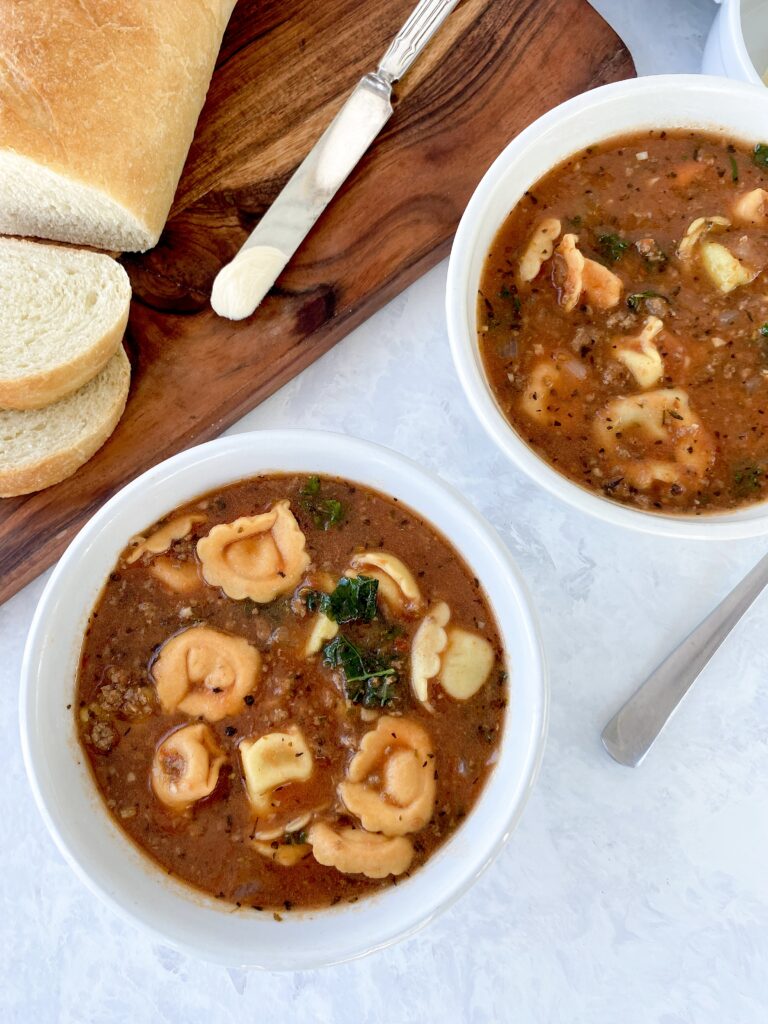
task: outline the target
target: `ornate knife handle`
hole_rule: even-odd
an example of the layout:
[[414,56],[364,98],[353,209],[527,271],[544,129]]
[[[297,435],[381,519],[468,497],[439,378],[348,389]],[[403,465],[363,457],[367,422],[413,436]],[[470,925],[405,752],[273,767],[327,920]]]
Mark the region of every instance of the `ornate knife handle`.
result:
[[402,77],[460,0],[420,0],[384,55],[377,70],[377,75],[390,83]]

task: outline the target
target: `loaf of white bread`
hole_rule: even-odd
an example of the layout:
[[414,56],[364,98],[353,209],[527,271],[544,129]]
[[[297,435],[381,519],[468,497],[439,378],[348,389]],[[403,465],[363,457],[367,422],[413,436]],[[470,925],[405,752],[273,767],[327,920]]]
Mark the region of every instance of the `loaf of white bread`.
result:
[[129,390],[130,366],[122,345],[132,293],[125,269],[109,256],[88,251],[15,239],[0,239],[0,498],[25,493],[58,483],[90,458],[112,433],[124,408]]
[[78,243],[115,251],[143,251],[155,245],[164,226],[210,81],[225,28],[236,0],[0,0],[0,232]]

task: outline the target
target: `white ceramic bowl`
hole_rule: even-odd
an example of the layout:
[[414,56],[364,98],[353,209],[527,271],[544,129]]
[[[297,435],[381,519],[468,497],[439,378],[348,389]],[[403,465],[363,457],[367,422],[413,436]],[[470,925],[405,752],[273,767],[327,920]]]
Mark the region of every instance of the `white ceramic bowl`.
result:
[[702,70],[705,74],[722,75],[760,85],[764,84],[762,76],[768,71],[768,0],[723,0],[708,36],[703,56]]
[[736,538],[768,533],[768,502],[731,512],[698,516],[651,513],[618,504],[572,482],[548,465],[513,429],[498,406],[485,375],[477,343],[476,300],[483,263],[500,226],[525,191],[562,160],[589,145],[619,135],[652,128],[698,128],[749,142],[768,141],[768,93],[764,88],[714,77],[680,75],[649,77],[610,84],[571,99],[541,117],[514,139],[500,154],[477,187],[460,222],[450,256],[447,286],[447,325],[454,362],[467,397],[490,436],[524,473],[554,494],[579,509],[614,524],[677,538]]
[[[286,430],[239,434],[191,449],[151,469],[112,498],[79,533],[58,564],[44,592],[32,624],[23,662],[20,707],[22,744],[27,773],[39,808],[57,845],[82,880],[105,901],[167,943],[213,962],[273,969],[303,969],[358,957],[413,933],[463,893],[493,859],[514,828],[536,776],[542,753],[547,713],[547,693],[542,652],[530,600],[510,554],[495,532],[457,492],[413,463],[385,448],[332,433]],[[498,761],[474,810],[448,843],[414,876],[370,899],[320,912],[286,914],[281,924],[264,914],[225,907],[168,878],[132,845],[105,812],[79,747],[71,711],[79,653],[87,618],[127,539],[194,496],[245,477],[275,471],[336,474],[395,496],[425,517],[453,542],[481,581],[496,615],[509,658],[511,697]]]

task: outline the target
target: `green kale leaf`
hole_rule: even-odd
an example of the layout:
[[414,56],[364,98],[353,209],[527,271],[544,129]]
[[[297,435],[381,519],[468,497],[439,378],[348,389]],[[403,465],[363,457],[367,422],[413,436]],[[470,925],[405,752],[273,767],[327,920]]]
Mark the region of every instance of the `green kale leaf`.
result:
[[316,527],[327,530],[341,522],[343,518],[343,507],[340,501],[330,498],[323,498],[321,493],[322,487],[319,476],[314,475],[308,477],[300,493],[300,504],[304,511],[311,516]]
[[381,708],[389,705],[394,700],[398,680],[396,671],[381,658],[367,652],[363,652],[342,633],[324,647],[324,663],[328,666],[341,669],[344,679],[344,688],[347,699],[368,708]]
[[597,248],[600,254],[606,259],[611,262],[616,262],[620,260],[629,247],[630,243],[614,233],[605,233],[597,236]]
[[308,590],[303,595],[307,608],[310,612],[319,611],[335,622],[340,623],[355,621],[370,622],[375,617],[377,609],[376,602],[378,583],[376,579],[362,575],[357,577],[342,577],[332,593],[328,594],[315,590]]

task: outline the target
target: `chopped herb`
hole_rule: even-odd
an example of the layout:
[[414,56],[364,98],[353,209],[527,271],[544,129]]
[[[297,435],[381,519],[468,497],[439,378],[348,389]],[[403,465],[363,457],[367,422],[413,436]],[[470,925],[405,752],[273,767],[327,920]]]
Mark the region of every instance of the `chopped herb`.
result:
[[321,612],[330,618],[330,595],[320,591],[311,589],[303,592],[302,595],[308,611],[312,613],[317,611]]
[[763,472],[761,468],[757,466],[744,466],[735,470],[734,475],[734,492],[739,496],[744,496],[749,495],[760,489]]
[[754,340],[758,347],[759,347],[761,356],[764,362],[768,362],[768,323],[763,323],[758,329],[756,338]]
[[340,668],[344,676],[344,687],[347,698],[354,704],[360,704],[367,708],[385,707],[393,701],[396,692],[397,674],[394,668],[385,664],[382,658],[363,652],[344,635],[340,634],[324,648],[324,663],[330,666]]
[[604,490],[609,492],[613,492],[623,481],[625,477],[621,476],[609,481],[607,481],[602,485]]
[[621,259],[630,243],[623,239],[618,235],[614,233],[605,233],[597,236],[597,248],[601,255],[611,262],[616,262]]
[[307,834],[305,830],[300,830],[298,831],[290,832],[285,834],[282,841],[286,845],[301,845],[307,843]]
[[754,163],[759,167],[765,170],[768,170],[768,144],[764,143],[757,143],[754,148],[752,158]]
[[669,417],[673,419],[681,422],[684,418],[681,414],[674,409],[670,408],[665,408],[662,415],[662,424],[666,424],[666,418]]
[[655,291],[649,290],[647,291],[631,293],[627,298],[627,306],[634,312],[638,312],[645,303],[646,299],[657,298],[669,303],[669,299],[665,296]]
[[[497,296],[506,303],[499,315],[494,312],[491,318],[495,323],[488,326],[503,326],[510,329],[517,329],[522,325],[521,308],[521,302],[515,285],[506,283],[501,286]],[[486,304],[489,305],[486,299]]]
[[343,506],[337,499],[321,498],[321,481],[317,475],[308,477],[300,493],[300,502],[303,509],[311,516],[316,527],[327,530],[341,522],[343,515]]
[[356,621],[371,622],[376,614],[376,601],[378,586],[378,580],[362,575],[357,577],[341,577],[334,591],[330,595],[316,590],[308,590],[303,595],[307,608],[310,612],[319,611],[337,623]]
[[737,162],[733,154],[729,154],[729,158],[731,169],[731,177],[733,182],[735,183],[739,181],[739,171]]

